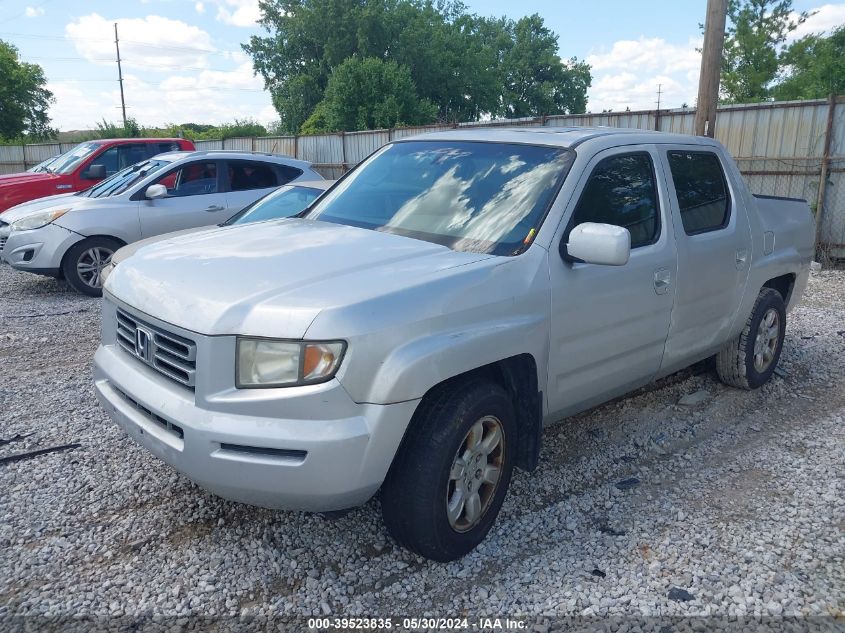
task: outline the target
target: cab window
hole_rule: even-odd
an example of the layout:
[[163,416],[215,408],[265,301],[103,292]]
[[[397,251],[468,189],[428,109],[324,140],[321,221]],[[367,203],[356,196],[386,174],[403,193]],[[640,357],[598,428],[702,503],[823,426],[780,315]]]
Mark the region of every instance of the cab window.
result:
[[682,221],[686,235],[691,235],[721,229],[728,224],[730,205],[729,194],[725,177],[718,157],[711,152],[691,151],[671,151],[667,154]]
[[631,235],[631,247],[635,248],[656,242],[660,229],[657,192],[652,161],[648,153],[638,152],[608,157],[599,162],[593,170],[579,200],[573,215],[572,228],[584,222],[604,223],[627,228]]
[[111,147],[98,156],[93,159],[91,165],[101,165],[105,166],[106,178],[127,167],[147,159],[148,157],[144,144],[138,143],[131,143]]

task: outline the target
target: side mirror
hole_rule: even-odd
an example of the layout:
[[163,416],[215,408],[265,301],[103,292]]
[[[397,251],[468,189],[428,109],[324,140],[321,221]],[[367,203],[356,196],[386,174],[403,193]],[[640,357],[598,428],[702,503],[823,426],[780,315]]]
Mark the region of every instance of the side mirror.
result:
[[614,225],[588,222],[577,225],[570,233],[565,250],[570,257],[579,259],[587,263],[618,266],[624,265],[628,262],[630,255],[630,232],[625,228]]
[[167,196],[167,189],[164,185],[160,184],[153,184],[148,187],[145,192],[145,197],[148,199],[156,199],[163,198]]
[[82,178],[94,180],[103,180],[106,176],[106,169],[105,165],[99,164],[93,164],[88,167],[81,175]]

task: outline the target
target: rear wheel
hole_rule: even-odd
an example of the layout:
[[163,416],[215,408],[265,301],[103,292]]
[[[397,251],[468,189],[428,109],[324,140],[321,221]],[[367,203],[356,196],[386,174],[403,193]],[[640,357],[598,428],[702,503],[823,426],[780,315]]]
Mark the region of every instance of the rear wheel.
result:
[[102,271],[110,263],[112,255],[123,245],[118,240],[106,237],[92,237],[81,241],[71,247],[65,256],[62,265],[62,270],[65,280],[78,292],[91,296],[102,296]]
[[717,372],[723,383],[743,389],[756,389],[769,380],[777,365],[782,349],[786,324],[785,305],[780,293],[770,288],[764,288],[759,294],[751,313],[740,336],[725,345],[716,358]]
[[503,389],[494,383],[480,379],[446,386],[427,396],[421,403],[381,491],[382,511],[388,531],[402,545],[428,558],[444,562],[460,558],[476,547],[485,537],[494,523],[502,504],[511,478],[515,445],[515,417],[511,400]]

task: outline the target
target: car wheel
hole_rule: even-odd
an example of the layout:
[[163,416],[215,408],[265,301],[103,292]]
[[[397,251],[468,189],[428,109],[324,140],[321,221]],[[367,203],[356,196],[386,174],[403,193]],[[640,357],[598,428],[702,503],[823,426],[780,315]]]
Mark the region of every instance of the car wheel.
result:
[[780,293],[770,288],[764,288],[758,296],[753,309],[740,336],[724,346],[717,355],[716,361],[718,377],[726,384],[743,389],[756,389],[768,381],[776,368],[782,349],[786,323],[785,305]]
[[71,247],[66,254],[62,263],[62,271],[65,279],[75,290],[86,295],[98,297],[102,295],[102,271],[110,262],[112,256],[123,244],[116,239],[105,237],[92,237],[81,241]]
[[475,379],[445,386],[426,396],[420,404],[381,491],[382,512],[388,531],[403,546],[433,560],[444,562],[460,558],[472,550],[484,539],[498,515],[511,479],[515,448],[515,415],[511,400],[501,387],[491,382]]

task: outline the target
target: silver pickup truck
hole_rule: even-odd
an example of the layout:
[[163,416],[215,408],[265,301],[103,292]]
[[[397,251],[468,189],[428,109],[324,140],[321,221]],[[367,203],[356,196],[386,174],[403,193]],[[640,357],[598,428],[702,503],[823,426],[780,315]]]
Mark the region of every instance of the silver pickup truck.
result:
[[721,380],[741,389],[758,388],[771,377],[780,355],[788,309],[798,302],[807,282],[813,250],[813,219],[805,201],[753,197],[724,147],[710,139],[633,130],[526,128],[449,131],[395,141],[381,148],[344,177],[301,217],[230,227],[147,246],[115,269],[104,286],[102,345],[96,353],[96,389],[103,408],[135,441],[206,489],[226,498],[267,507],[327,511],[361,505],[379,491],[385,525],[399,543],[431,559],[446,561],[465,555],[486,536],[502,505],[514,467],[531,470],[538,466],[544,426],[714,355]]

